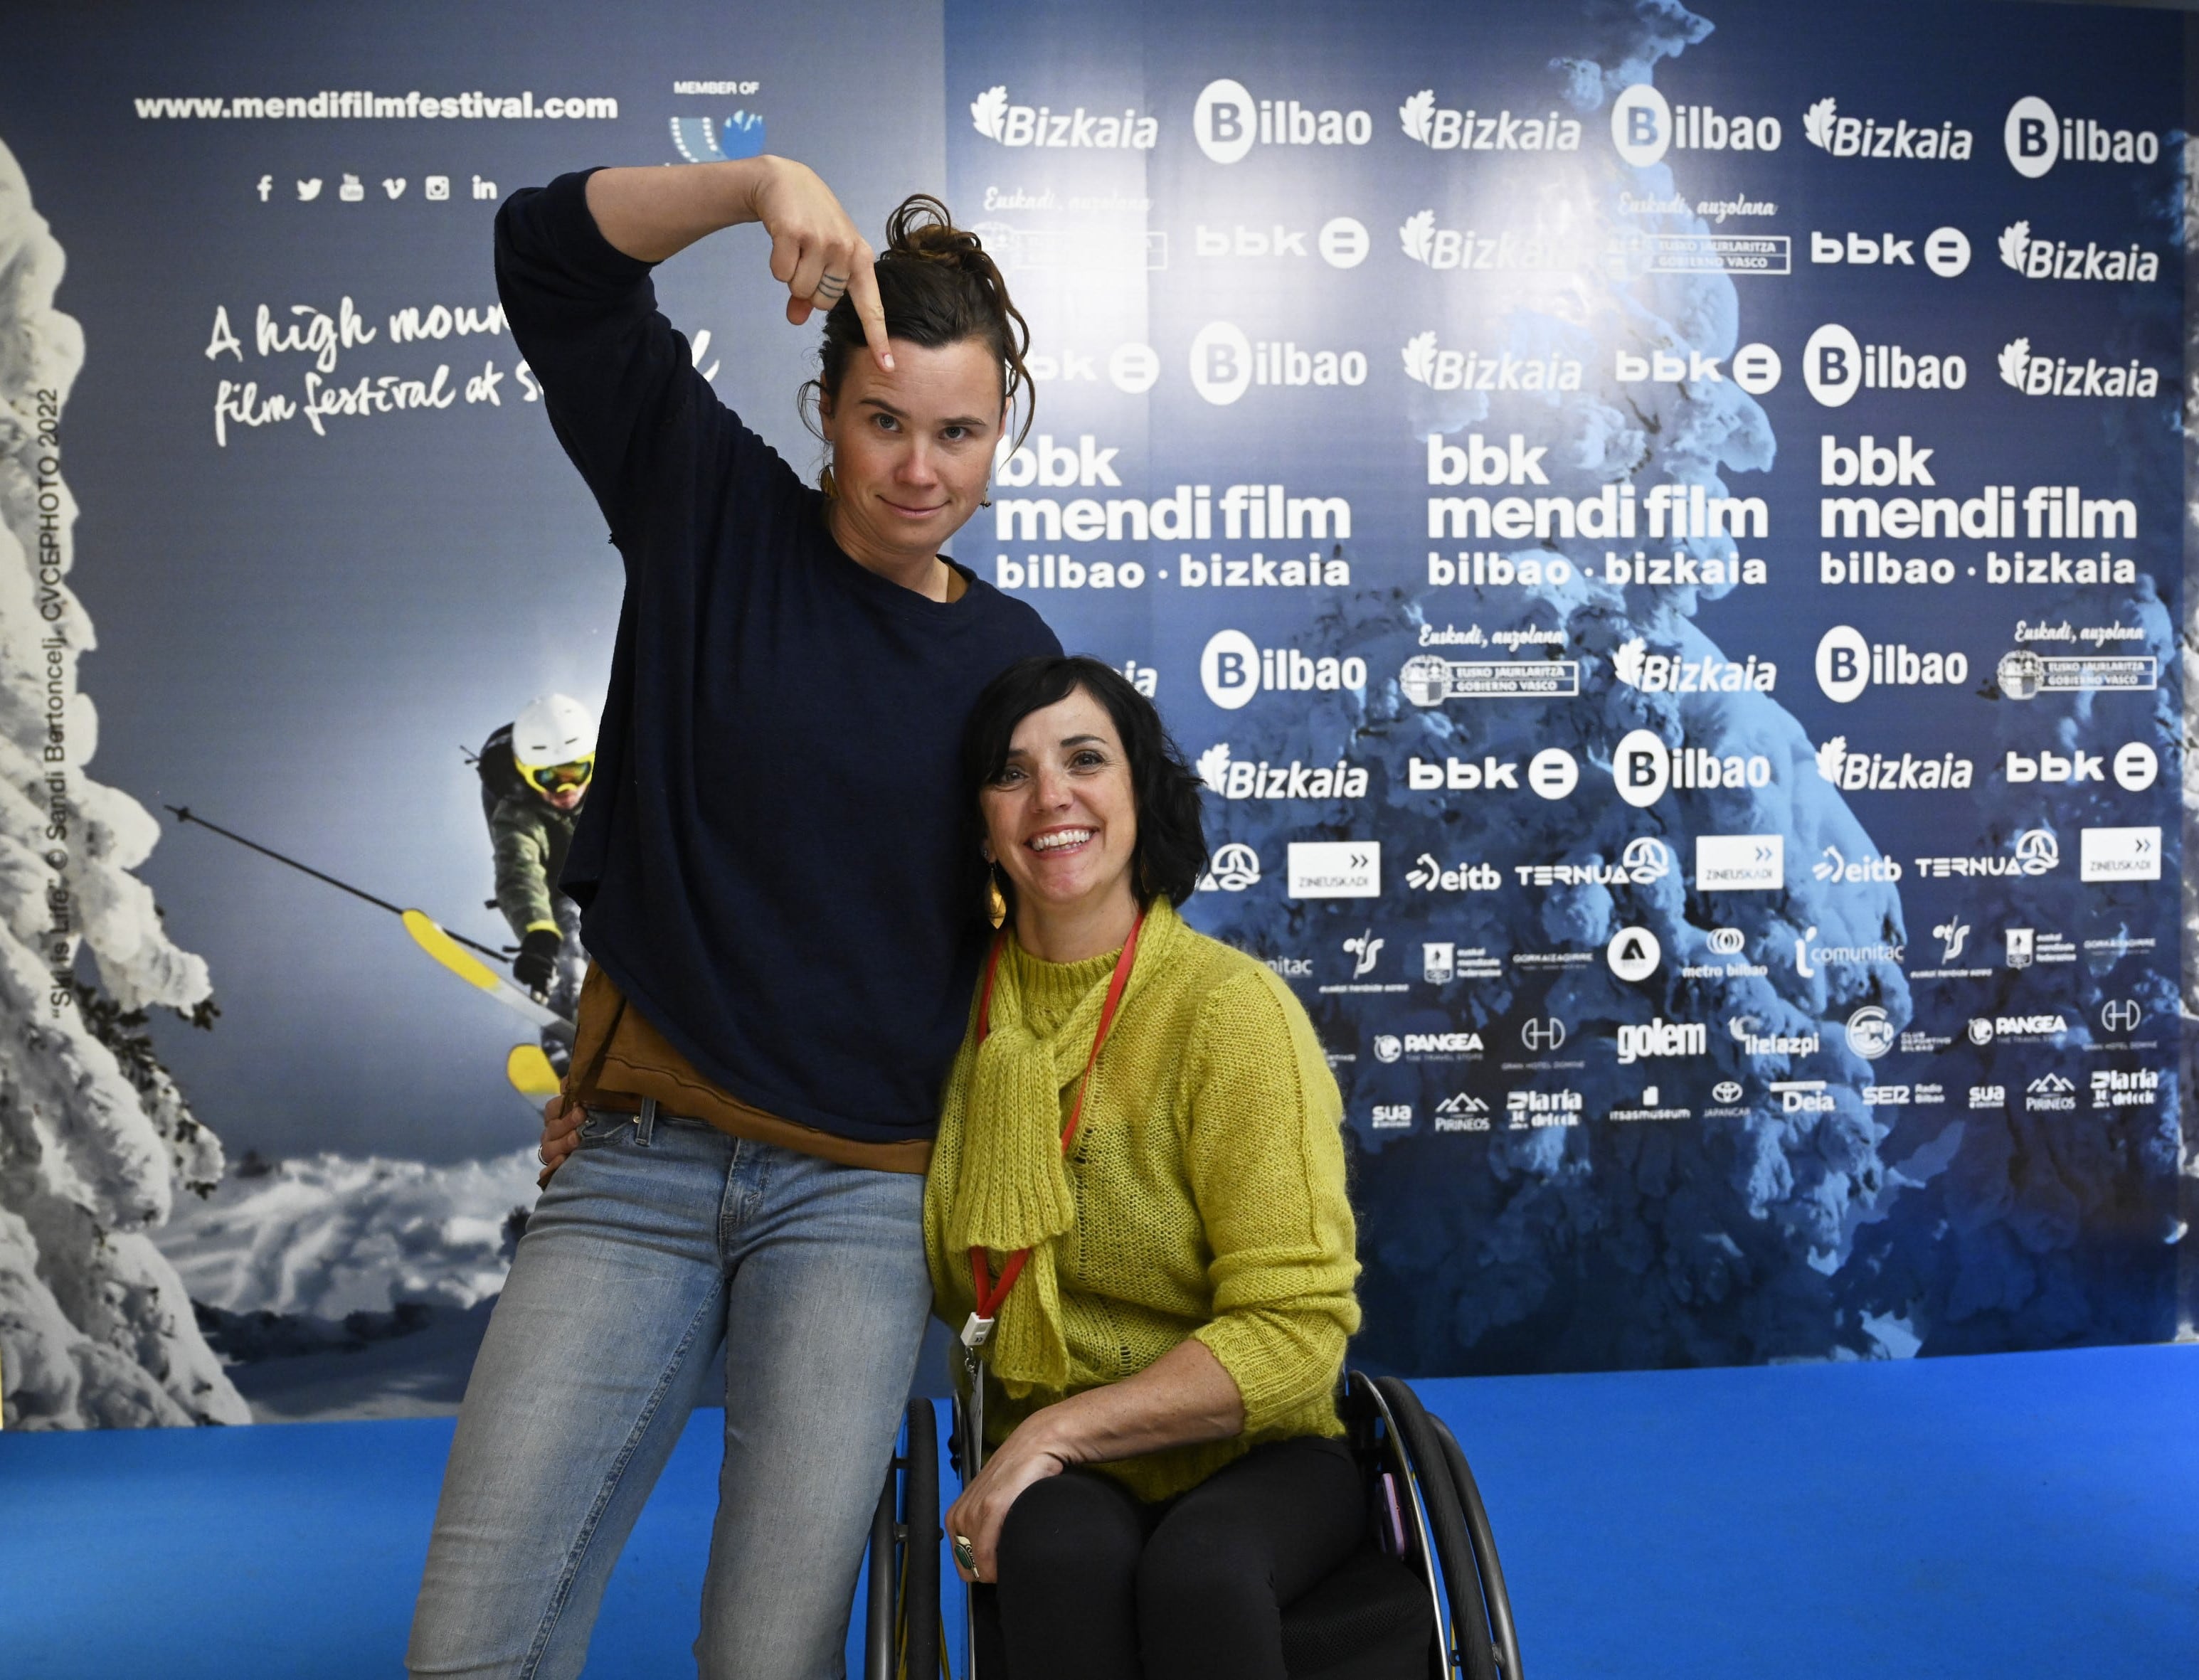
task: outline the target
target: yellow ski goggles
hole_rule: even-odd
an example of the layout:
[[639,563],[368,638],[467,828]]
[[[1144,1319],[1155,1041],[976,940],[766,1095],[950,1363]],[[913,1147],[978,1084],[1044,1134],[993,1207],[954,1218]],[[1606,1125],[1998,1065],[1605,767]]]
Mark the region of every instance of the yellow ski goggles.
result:
[[566,787],[586,785],[592,778],[594,755],[591,754],[582,758],[556,765],[537,767],[515,762],[521,773],[532,785],[543,791],[552,792]]

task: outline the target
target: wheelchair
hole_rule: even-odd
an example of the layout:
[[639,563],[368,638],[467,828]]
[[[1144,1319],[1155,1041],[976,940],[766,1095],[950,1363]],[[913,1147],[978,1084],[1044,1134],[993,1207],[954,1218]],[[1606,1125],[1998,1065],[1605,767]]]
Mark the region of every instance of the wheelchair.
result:
[[[1350,1445],[1366,1479],[1372,1516],[1367,1543],[1338,1569],[1283,1611],[1282,1637],[1287,1674],[1298,1680],[1524,1680],[1515,1630],[1490,1524],[1466,1457],[1449,1426],[1427,1411],[1403,1379],[1370,1377],[1348,1371],[1338,1398]],[[938,1448],[933,1402],[910,1400],[904,1443],[892,1461],[872,1521],[864,1680],[939,1680],[948,1664],[942,1606],[942,1542]],[[977,1673],[975,1630],[967,1630],[969,1664],[954,1680],[996,1680]],[[959,1457],[968,1438],[959,1400],[953,1417]]]

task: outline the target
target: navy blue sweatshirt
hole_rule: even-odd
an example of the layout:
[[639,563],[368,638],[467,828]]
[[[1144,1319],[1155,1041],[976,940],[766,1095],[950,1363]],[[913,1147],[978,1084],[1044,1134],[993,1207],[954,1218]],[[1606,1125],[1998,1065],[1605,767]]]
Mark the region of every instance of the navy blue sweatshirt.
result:
[[822,498],[719,400],[656,305],[648,264],[619,253],[597,230],[578,172],[511,195],[496,219],[496,275],[509,325],[541,388],[555,434],[596,496],[626,567],[626,585],[592,786],[560,884],[584,908],[583,938],[598,965],[667,1040],[726,1092],[767,1113],[865,1143],[929,1138],[943,1077],[961,1036],[986,930],[968,884],[959,737],[979,690],[1010,662],[1060,646],[1037,613],[972,575],[958,601],[939,604],[878,576],[846,556],[828,534]]

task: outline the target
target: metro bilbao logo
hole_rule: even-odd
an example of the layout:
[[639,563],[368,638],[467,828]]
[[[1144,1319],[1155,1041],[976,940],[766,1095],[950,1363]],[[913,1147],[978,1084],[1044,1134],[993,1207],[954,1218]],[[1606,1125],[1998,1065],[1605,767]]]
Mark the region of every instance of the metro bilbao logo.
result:
[[974,129],[983,137],[1008,148],[1120,149],[1151,150],[1157,143],[1158,120],[1129,108],[1117,114],[1088,113],[1081,104],[1068,111],[1011,103],[1006,85],[996,85],[980,94],[969,107]]
[[1804,116],[1804,134],[1808,142],[1835,157],[1963,160],[1973,155],[1973,131],[1945,120],[1937,125],[1913,125],[1904,118],[1888,123],[1864,117],[1839,115],[1836,99],[1827,96],[1809,107]]
[[2060,162],[2150,165],[2160,160],[2160,137],[2149,131],[2111,127],[2089,117],[2061,119],[2044,98],[2027,95],[2012,103],[2004,121],[2004,139],[2008,160],[2019,174],[2029,178],[2043,178]]

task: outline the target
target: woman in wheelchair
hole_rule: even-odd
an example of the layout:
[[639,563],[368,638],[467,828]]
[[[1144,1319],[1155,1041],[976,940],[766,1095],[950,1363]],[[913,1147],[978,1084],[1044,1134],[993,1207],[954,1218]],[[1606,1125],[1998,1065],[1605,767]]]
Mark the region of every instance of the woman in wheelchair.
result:
[[1333,1399],[1348,1337],[1357,1327],[1354,1223],[1346,1195],[1339,1092],[1303,1006],[1262,963],[1187,928],[1176,912],[1206,866],[1198,784],[1147,700],[1097,660],[1041,656],[1005,671],[980,697],[965,737],[964,766],[997,935],[968,1032],[949,1076],[925,1199],[926,1240],[937,1310],[972,1350],[973,1414],[987,1455],[943,1523],[963,1575],[974,1588],[979,1671],[988,1680],[1069,1677],[1283,1677],[1280,1607],[1334,1569],[1362,1540],[1365,1499]]

